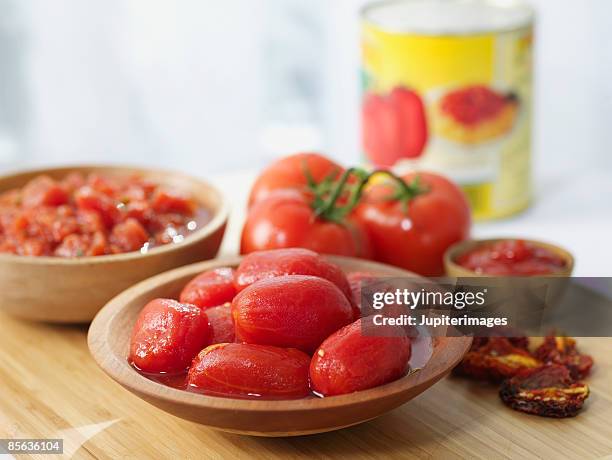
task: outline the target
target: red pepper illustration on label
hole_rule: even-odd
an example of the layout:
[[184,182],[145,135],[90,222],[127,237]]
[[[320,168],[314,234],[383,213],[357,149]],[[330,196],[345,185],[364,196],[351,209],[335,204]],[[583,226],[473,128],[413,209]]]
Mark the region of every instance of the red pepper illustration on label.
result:
[[427,142],[428,134],[427,120],[424,105],[420,95],[413,90],[403,87],[395,87],[391,92],[385,95],[370,93],[366,94],[363,104],[363,139],[366,153],[373,164],[378,167],[386,167],[394,165],[401,158],[418,158],[423,152]]

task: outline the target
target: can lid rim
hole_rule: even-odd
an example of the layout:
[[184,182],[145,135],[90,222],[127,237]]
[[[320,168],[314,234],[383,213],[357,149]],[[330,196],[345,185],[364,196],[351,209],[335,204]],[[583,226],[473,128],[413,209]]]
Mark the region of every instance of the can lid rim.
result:
[[426,3],[422,0],[376,0],[367,3],[360,9],[359,13],[362,21],[366,24],[374,26],[385,32],[408,34],[415,34],[427,36],[472,36],[493,33],[505,33],[523,30],[531,27],[535,21],[535,10],[531,4],[523,0],[513,0],[501,2],[494,0],[447,0],[443,3],[470,4],[481,4],[485,6],[507,10],[513,9],[522,10],[524,14],[524,18],[508,27],[484,26],[480,27],[476,27],[472,30],[448,30],[442,27],[438,30],[433,30],[428,27],[393,27],[378,20],[372,18],[373,13],[381,9],[394,6],[419,2]]

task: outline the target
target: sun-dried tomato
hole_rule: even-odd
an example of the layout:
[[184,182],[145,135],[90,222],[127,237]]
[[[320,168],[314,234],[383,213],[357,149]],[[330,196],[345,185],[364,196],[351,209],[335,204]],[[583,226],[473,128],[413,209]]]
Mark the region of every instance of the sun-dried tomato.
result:
[[484,345],[477,349],[469,351],[454,372],[458,374],[470,377],[479,380],[487,380],[496,382],[513,376],[522,370],[539,367],[541,364],[538,360],[531,356],[526,349],[515,346],[508,338],[502,337],[490,337]]
[[547,336],[544,341],[534,352],[535,357],[544,363],[560,364],[568,368],[572,378],[577,379],[585,378],[589,374],[594,362],[591,356],[579,353],[577,349],[576,342],[573,338],[560,336]]
[[549,364],[533,369],[526,369],[520,372],[512,378],[503,382],[499,393],[503,402],[514,410],[547,417],[565,418],[575,416],[582,408],[585,400],[589,395],[589,387],[585,384],[572,379],[570,372],[565,366],[554,364]]

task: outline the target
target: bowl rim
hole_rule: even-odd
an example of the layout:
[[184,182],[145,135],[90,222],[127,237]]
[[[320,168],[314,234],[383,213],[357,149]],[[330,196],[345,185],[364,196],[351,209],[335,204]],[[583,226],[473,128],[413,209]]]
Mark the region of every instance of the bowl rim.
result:
[[481,276],[481,277],[496,276],[484,273],[477,273],[476,271],[463,267],[456,262],[457,257],[468,250],[473,249],[482,245],[490,245],[501,241],[516,240],[521,240],[532,245],[551,250],[565,260],[566,264],[563,268],[548,274],[536,275],[542,277],[548,277],[569,276],[573,272],[575,261],[574,256],[565,248],[556,244],[544,241],[527,238],[512,236],[499,236],[501,237],[479,238],[472,238],[455,243],[449,247],[445,251],[443,259],[446,273],[447,276],[452,275],[448,272],[450,267],[454,273],[452,276]]
[[[241,410],[257,412],[271,412],[304,411],[330,409],[358,404],[377,399],[391,397],[403,392],[408,387],[424,385],[437,380],[447,373],[436,373],[424,380],[420,380],[421,371],[409,373],[397,380],[376,387],[347,394],[330,396],[324,398],[310,397],[298,399],[277,400],[269,399],[255,400],[212,396],[173,388],[151,380],[142,375],[127,363],[127,357],[119,358],[108,342],[108,335],[116,317],[132,297],[145,289],[166,283],[187,275],[194,276],[201,271],[221,266],[234,266],[241,260],[240,256],[220,258],[180,267],[155,276],[136,284],[109,301],[98,313],[91,324],[88,333],[88,346],[91,354],[98,365],[109,377],[129,390],[148,399],[161,400],[167,403],[193,407],[200,409],[236,410],[239,405]],[[471,345],[472,336],[457,336],[455,337],[431,337],[434,342],[432,355],[427,363],[431,362],[444,341],[453,340],[461,341],[461,351],[448,367],[449,372],[463,357]],[[374,268],[378,266],[387,270],[392,269],[398,273],[402,272],[411,276],[418,276],[408,271],[371,261],[367,261]],[[338,256],[326,256],[332,261],[340,259],[348,262],[361,259]],[[103,335],[104,340],[98,340],[93,337]],[[414,385],[407,385],[415,380]]]
[[82,265],[93,265],[111,262],[121,262],[134,260],[152,256],[162,255],[178,249],[186,249],[211,235],[227,222],[229,211],[228,201],[220,189],[208,181],[173,169],[150,167],[142,167],[137,165],[105,163],[93,163],[89,164],[72,164],[47,167],[35,167],[13,171],[0,175],[0,184],[6,180],[29,174],[44,174],[49,172],[58,173],[68,173],[79,170],[120,170],[126,172],[149,174],[168,174],[179,177],[183,176],[210,189],[216,196],[218,205],[211,218],[204,226],[189,234],[179,243],[170,243],[151,248],[145,253],[134,251],[124,253],[72,258],[49,256],[26,256],[9,253],[0,253],[0,263],[7,263],[33,265],[65,265],[69,266]]

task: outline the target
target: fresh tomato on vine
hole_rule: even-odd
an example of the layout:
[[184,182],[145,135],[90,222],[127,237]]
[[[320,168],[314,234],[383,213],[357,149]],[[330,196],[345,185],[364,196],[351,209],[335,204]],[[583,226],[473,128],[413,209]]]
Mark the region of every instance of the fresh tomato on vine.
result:
[[466,197],[459,187],[442,176],[431,173],[420,172],[408,174],[399,178],[387,173],[393,179],[368,187],[354,212],[355,216],[364,226],[370,239],[375,260],[404,268],[425,276],[439,276],[444,273],[443,256],[447,248],[454,243],[468,238],[471,224],[470,211]]
[[279,159],[264,170],[259,176],[253,186],[249,198],[249,206],[266,199],[277,190],[288,189],[293,189],[303,192],[311,192],[312,183],[321,186],[329,185],[334,180],[341,176],[345,169],[325,156],[315,153],[299,153]]
[[321,253],[367,258],[371,257],[370,242],[362,225],[344,212],[339,212],[337,207],[326,209],[326,202],[316,197],[312,198],[296,190],[278,190],[264,200],[256,204],[250,209],[242,231],[241,244],[241,253],[246,254],[256,251],[297,247],[309,249]]

